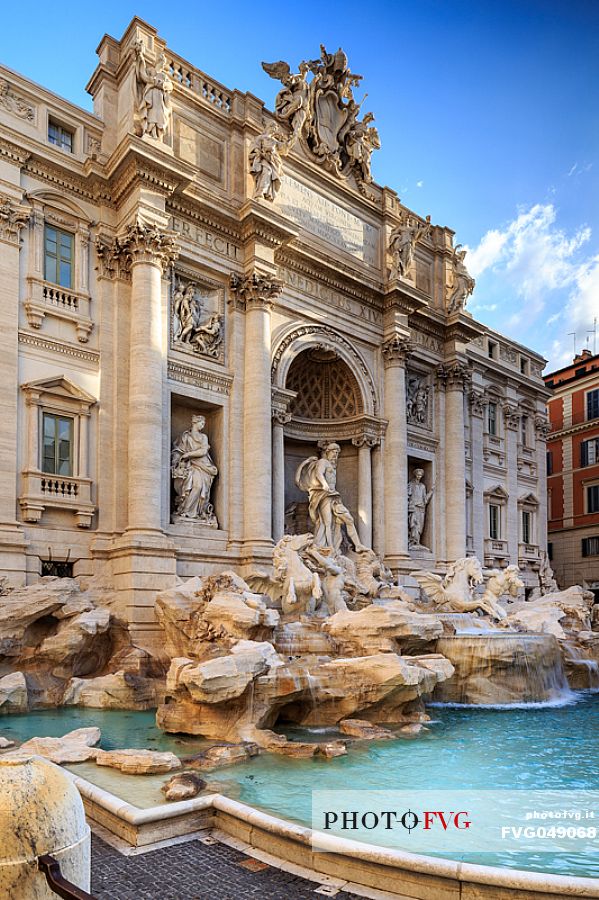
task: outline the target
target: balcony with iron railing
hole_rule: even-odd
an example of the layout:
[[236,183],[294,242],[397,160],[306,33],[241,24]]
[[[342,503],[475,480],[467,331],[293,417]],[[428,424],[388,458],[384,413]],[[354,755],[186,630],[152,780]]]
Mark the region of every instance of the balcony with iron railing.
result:
[[29,326],[35,329],[40,329],[46,316],[53,317],[71,322],[75,327],[77,338],[81,343],[86,343],[93,328],[93,323],[90,317],[90,298],[89,294],[60,286],[37,278],[28,278],[28,295],[25,305],[25,309]]

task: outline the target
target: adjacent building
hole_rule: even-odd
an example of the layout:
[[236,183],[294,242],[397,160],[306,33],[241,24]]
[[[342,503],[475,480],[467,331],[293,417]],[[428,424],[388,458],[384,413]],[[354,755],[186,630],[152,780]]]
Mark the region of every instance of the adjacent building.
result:
[[552,566],[558,583],[562,588],[574,583],[589,586],[599,601],[599,356],[586,349],[576,356],[570,365],[546,375],[545,382],[551,392],[548,407],[551,428],[547,448],[547,472],[549,523],[549,552]]
[[[309,528],[306,499],[293,479],[299,463],[331,440],[339,444],[338,487],[365,544],[373,547],[402,579],[418,566],[442,572],[455,558],[476,554],[488,567],[519,563],[528,589],[537,585],[541,551],[546,545],[546,397],[541,356],[477,322],[464,306],[473,286],[452,230],[407,209],[393,190],[372,182],[369,157],[381,145],[370,115],[360,120],[351,95],[356,79],[341,51],[295,66],[266,65],[267,73],[283,82],[273,114],[253,95],[224,87],[172,51],[153,27],[135,17],[120,40],[105,35],[98,48],[99,63],[88,85],[95,112],[83,110],[8,69],[0,70],[0,571],[13,583],[31,582],[49,572],[104,576],[115,586],[136,641],[150,645],[154,637],[154,593],[182,576],[269,564],[273,544],[284,532]],[[419,468],[428,499],[413,541],[408,537],[408,483]],[[190,467],[189,447],[206,462]]]

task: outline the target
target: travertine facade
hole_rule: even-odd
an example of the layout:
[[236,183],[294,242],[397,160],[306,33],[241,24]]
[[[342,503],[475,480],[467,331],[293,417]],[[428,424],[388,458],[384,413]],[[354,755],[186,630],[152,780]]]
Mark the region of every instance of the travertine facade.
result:
[[[274,539],[309,530],[308,499],[293,480],[299,464],[329,442],[340,444],[336,483],[364,544],[374,547],[401,577],[416,568],[443,570],[448,562],[473,554],[492,566],[520,563],[527,586],[536,585],[540,548],[545,547],[545,398],[541,357],[478,324],[464,308],[474,285],[452,233],[405,208],[393,190],[373,183],[369,159],[380,143],[369,113],[360,122],[351,89],[359,83],[341,51],[301,64],[297,76],[281,62],[265,68],[284,85],[272,114],[254,96],[225,88],[173,53],[152,27],[135,18],[120,41],[104,36],[98,51],[101,60],[88,86],[96,112],[87,113],[7,69],[0,69],[0,370],[2,376],[0,450],[0,568],[15,584],[38,579],[42,560],[70,560],[75,575],[105,574],[122,594],[132,631],[139,642],[152,643],[155,592],[182,576],[269,563]],[[409,549],[407,486],[417,468],[429,493],[417,548]],[[198,489],[180,516],[171,473],[182,491]],[[196,439],[181,440],[195,416],[205,418]],[[180,449],[171,472],[172,445]]]

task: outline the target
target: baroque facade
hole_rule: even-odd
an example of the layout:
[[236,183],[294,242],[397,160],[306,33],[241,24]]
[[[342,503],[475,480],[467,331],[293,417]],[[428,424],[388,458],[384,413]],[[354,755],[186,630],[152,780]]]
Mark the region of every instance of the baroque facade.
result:
[[273,543],[285,533],[309,530],[306,495],[294,481],[299,463],[333,441],[340,446],[336,480],[364,544],[372,546],[404,581],[417,568],[441,571],[454,559],[474,554],[491,567],[519,563],[528,588],[537,585],[541,550],[546,546],[544,359],[477,322],[464,306],[474,286],[452,231],[404,207],[394,190],[373,183],[369,159],[380,143],[371,112],[362,116],[352,94],[362,77],[351,72],[342,50],[299,63],[295,74],[287,63],[264,63],[265,72],[282,83],[273,114],[256,97],[223,87],[172,51],[151,26],[135,18],[119,41],[105,35],[98,49],[99,63],[88,85],[95,113],[84,111],[7,69],[0,69],[0,253],[2,412],[0,455],[0,569],[13,583],[31,582],[60,564],[76,576],[103,575],[118,589],[131,630],[140,644],[152,641],[154,593],[182,576],[270,562]]

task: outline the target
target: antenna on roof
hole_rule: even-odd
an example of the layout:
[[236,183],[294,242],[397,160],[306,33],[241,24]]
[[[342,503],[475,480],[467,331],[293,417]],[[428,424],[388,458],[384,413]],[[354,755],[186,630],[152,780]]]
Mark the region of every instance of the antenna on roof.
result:
[[576,356],[576,332],[571,332],[567,334],[574,337],[573,338],[573,355]]
[[593,329],[587,331],[587,346],[588,344],[590,335],[593,335],[593,355],[596,355],[597,351],[597,317],[594,317],[593,324]]

